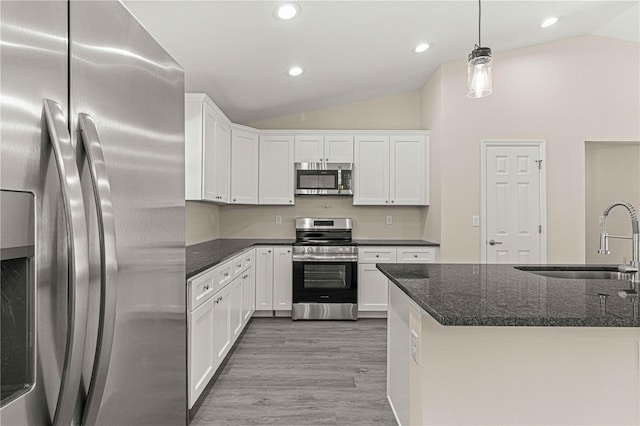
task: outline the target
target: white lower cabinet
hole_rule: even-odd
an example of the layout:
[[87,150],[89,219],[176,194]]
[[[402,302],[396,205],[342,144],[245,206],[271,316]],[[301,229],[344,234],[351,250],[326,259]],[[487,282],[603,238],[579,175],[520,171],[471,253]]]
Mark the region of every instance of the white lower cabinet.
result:
[[358,312],[388,312],[388,298],[389,280],[376,267],[376,263],[433,263],[438,261],[438,247],[431,247],[418,246],[414,247],[359,247],[358,252]]
[[358,311],[386,311],[388,304],[388,279],[377,269],[375,264],[360,264],[358,267],[358,278],[359,282],[358,295]]
[[284,246],[280,247],[258,247],[256,250],[256,267],[255,271],[256,301],[256,311],[290,311],[292,308],[292,279],[293,273],[292,266],[292,250],[290,246]]
[[397,251],[395,247],[365,247],[358,249],[358,312],[366,312],[387,311],[388,303],[388,280],[376,267],[376,263],[395,263]]
[[231,338],[232,334],[231,325],[231,300],[230,296],[231,290],[231,286],[229,285],[215,295],[213,299],[213,334],[214,370],[219,366],[231,344]]
[[222,264],[191,278],[188,282],[189,303],[188,326],[188,348],[189,408],[192,408],[239,336],[255,310],[254,250],[251,249]]
[[292,310],[292,294],[293,278],[292,251],[291,247],[276,247],[274,250],[273,287],[273,310]]
[[239,276],[229,285],[230,289],[230,328],[233,338],[237,338],[241,332],[244,324],[243,317],[243,294],[242,277]]
[[253,313],[256,309],[256,288],[255,273],[254,268],[250,268],[245,273],[242,278],[242,296],[243,300],[242,307],[242,320],[245,325],[251,317]]
[[213,334],[214,322],[213,299],[210,299],[188,315],[189,339],[188,346],[191,348],[189,360],[189,380],[190,384],[189,395],[189,406],[191,407],[214,374],[214,359]]
[[255,302],[256,306],[256,311],[273,311],[273,247],[257,247],[256,252],[255,282],[256,288],[256,298]]

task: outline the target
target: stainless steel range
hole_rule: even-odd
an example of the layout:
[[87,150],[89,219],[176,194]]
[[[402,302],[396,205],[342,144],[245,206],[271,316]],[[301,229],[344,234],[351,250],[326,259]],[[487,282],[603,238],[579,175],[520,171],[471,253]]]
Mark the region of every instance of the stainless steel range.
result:
[[345,320],[357,320],[357,246],[352,240],[352,218],[296,218],[296,241],[293,247],[293,296],[292,319]]

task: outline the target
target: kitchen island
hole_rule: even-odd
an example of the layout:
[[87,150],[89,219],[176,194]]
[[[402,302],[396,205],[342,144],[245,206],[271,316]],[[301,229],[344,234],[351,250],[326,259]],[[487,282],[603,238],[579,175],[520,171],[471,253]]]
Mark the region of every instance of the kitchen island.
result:
[[640,321],[638,317],[638,297],[630,293],[630,282],[621,280],[550,278],[515,269],[513,265],[417,264],[377,264],[378,269],[394,283],[389,289],[387,394],[399,424],[617,424],[640,424]]

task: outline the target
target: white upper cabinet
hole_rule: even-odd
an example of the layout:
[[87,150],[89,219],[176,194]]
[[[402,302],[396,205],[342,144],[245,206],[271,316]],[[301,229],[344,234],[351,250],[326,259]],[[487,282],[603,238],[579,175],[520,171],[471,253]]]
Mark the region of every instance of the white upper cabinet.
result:
[[284,205],[294,205],[294,137],[291,135],[261,135],[259,145],[259,204]]
[[321,162],[344,163],[353,163],[353,135],[330,135],[310,134],[308,135],[295,135],[295,162]]
[[258,204],[258,177],[259,157],[258,134],[256,133],[232,127],[231,152],[231,182],[230,203],[235,204]]
[[304,162],[311,163],[324,161],[324,139],[322,135],[295,135],[295,162]]
[[324,137],[324,147],[325,161],[335,163],[352,163],[354,156],[354,150],[353,135],[328,135]]
[[223,203],[229,202],[230,128],[229,121],[224,115],[205,94],[185,94],[185,199],[190,200],[205,200]]
[[355,143],[354,176],[353,180],[354,188],[354,194],[353,205],[382,205],[389,204],[389,137],[380,135],[367,135],[365,136],[356,136]]
[[424,135],[399,135],[390,137],[390,176],[389,195],[391,203],[397,205],[428,205],[428,177],[427,173],[428,167],[428,156],[426,139]]
[[371,135],[356,135],[355,140],[354,183],[354,205],[428,205],[428,141],[425,134],[415,134],[381,135],[373,134]]

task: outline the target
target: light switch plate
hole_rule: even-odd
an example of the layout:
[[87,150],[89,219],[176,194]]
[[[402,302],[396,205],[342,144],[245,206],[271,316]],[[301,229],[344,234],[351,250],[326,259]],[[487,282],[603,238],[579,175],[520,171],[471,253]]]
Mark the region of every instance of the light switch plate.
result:
[[472,215],[472,226],[475,227],[479,227],[480,225],[480,219],[478,215],[474,215],[473,217]]
[[275,223],[279,225],[282,223],[282,216],[280,215],[276,215],[275,218]]

